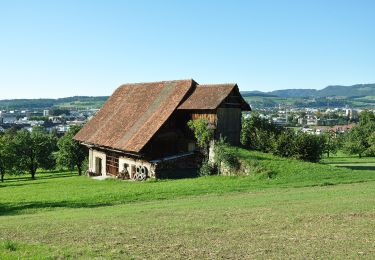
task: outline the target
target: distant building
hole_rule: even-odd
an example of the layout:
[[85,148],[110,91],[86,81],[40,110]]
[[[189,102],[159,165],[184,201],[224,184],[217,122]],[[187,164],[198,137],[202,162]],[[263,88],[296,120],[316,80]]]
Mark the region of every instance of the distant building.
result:
[[17,116],[14,112],[12,113],[7,113],[1,112],[0,115],[0,123],[7,124],[12,124],[16,122],[17,120]]
[[311,126],[316,126],[318,122],[317,118],[315,117],[308,117],[306,120],[306,125]]
[[344,133],[348,131],[353,128],[356,124],[350,124],[348,125],[336,125],[330,128],[330,131],[337,133]]
[[50,115],[50,111],[48,110],[43,110],[43,116],[45,116],[45,117]]

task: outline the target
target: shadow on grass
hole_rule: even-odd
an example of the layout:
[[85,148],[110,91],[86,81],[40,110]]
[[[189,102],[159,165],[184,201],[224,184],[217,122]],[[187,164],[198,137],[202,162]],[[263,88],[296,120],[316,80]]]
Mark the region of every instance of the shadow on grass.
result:
[[41,181],[37,182],[13,182],[9,183],[5,181],[5,182],[0,184],[0,190],[1,188],[12,187],[19,187],[23,186],[34,185],[45,184],[45,182],[39,182]]
[[340,165],[335,166],[341,168],[346,168],[354,170],[357,170],[362,171],[360,170],[372,171],[370,170],[374,171],[374,175],[375,173],[375,166],[365,166],[349,165],[344,165],[342,166]]
[[21,177],[19,176],[6,177],[3,183],[5,187],[7,184],[7,182],[22,182],[26,181],[29,184],[35,183],[35,181],[42,180],[52,179],[59,178],[74,177],[78,175],[71,172],[61,173],[55,173],[57,174],[52,173],[48,172],[50,173],[40,173],[35,175],[35,179],[33,180],[30,175],[25,175]]
[[374,162],[370,161],[361,161],[363,162],[357,161],[348,162],[340,161],[335,161],[333,162],[323,162],[323,164],[329,164],[327,165],[336,164],[338,165],[343,164],[375,164],[375,160]]
[[111,203],[95,203],[89,204],[91,203],[71,202],[64,201],[60,202],[36,202],[13,205],[15,204],[0,204],[0,216],[19,215],[21,214],[34,213],[40,210],[52,209],[61,208],[94,208],[114,205]]

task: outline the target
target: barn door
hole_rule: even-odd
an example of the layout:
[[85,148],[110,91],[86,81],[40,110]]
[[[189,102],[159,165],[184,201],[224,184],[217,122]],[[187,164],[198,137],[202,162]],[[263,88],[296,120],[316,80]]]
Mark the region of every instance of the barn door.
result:
[[117,176],[119,172],[119,156],[115,154],[107,154],[106,157],[106,171],[107,175],[112,175]]

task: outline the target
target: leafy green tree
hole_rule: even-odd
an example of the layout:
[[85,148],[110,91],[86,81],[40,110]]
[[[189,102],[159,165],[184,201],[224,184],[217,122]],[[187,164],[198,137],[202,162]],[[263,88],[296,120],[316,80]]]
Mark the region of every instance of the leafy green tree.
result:
[[41,168],[47,170],[52,169],[56,166],[55,159],[53,153],[56,149],[56,140],[52,136],[47,133],[43,131],[34,131],[31,133],[26,130],[19,130],[15,135],[12,143],[16,157],[15,167],[16,171],[21,172],[29,172],[34,180],[37,169]]
[[373,112],[366,110],[365,110],[361,112],[359,116],[360,120],[359,121],[359,125],[364,126],[362,125],[367,125],[375,122],[375,116]]
[[374,156],[375,154],[375,132],[374,132],[369,136],[368,141],[369,146],[368,150],[368,154],[372,156]]
[[366,136],[364,128],[360,126],[357,126],[353,128],[346,134],[345,141],[343,148],[346,153],[351,154],[358,154],[361,159],[362,156],[368,148],[369,145],[368,145]]
[[296,152],[296,149],[294,140],[296,137],[296,135],[292,130],[286,129],[274,140],[273,147],[273,154],[278,156],[285,157],[291,157],[295,156]]
[[207,156],[210,143],[213,139],[214,138],[214,134],[213,129],[211,129],[209,124],[207,120],[201,119],[194,119],[196,120],[191,120],[187,123],[189,128],[194,132],[194,135],[196,139],[198,147],[202,149],[204,154]]
[[364,155],[374,155],[372,148],[372,136],[375,131],[375,118],[374,114],[370,111],[365,110],[360,113],[360,117],[359,124],[357,125],[348,132],[345,137],[345,142],[343,147],[345,152],[349,154],[358,154],[360,158]]
[[334,132],[330,131],[323,134],[324,148],[323,147],[324,153],[328,156],[326,157],[330,157],[331,154],[336,154],[340,146],[340,138],[336,136],[336,135]]
[[273,149],[273,143],[275,139],[278,135],[282,133],[283,128],[274,124],[266,119],[260,117],[258,113],[254,113],[248,118],[243,118],[242,128],[241,133],[240,140],[242,145],[247,148],[264,152],[271,152]]
[[324,148],[324,142],[322,137],[314,135],[303,133],[299,134],[298,134],[294,140],[296,152],[294,156],[298,159],[313,162],[318,162],[322,156]]
[[7,172],[11,172],[12,169],[15,161],[14,159],[15,157],[12,147],[12,133],[7,131],[5,134],[1,134],[0,137],[0,168],[1,182],[4,182],[4,177]]
[[77,141],[73,139],[78,132],[81,128],[80,126],[72,126],[66,134],[62,137],[60,139],[57,144],[59,150],[57,154],[57,161],[59,165],[67,167],[71,169],[77,166],[78,175],[82,175],[82,170],[84,166],[83,164],[87,156],[87,152],[86,148]]

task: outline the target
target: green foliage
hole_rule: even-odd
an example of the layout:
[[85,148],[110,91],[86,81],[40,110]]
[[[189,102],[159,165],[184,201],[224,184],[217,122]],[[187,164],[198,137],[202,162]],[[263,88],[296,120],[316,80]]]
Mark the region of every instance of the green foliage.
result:
[[345,137],[345,142],[343,146],[344,151],[348,154],[358,154],[360,158],[364,155],[373,156],[375,155],[374,151],[372,147],[372,136],[375,131],[375,117],[373,113],[365,110],[365,111],[361,112],[360,117],[360,121],[358,125],[357,125],[348,132]]
[[81,175],[83,170],[85,160],[87,156],[87,152],[84,146],[80,145],[80,143],[72,138],[77,134],[81,127],[79,126],[72,126],[66,134],[62,137],[60,139],[57,144],[59,150],[57,154],[57,161],[60,166],[68,167],[70,170],[77,166],[78,174]]
[[50,111],[50,115],[53,116],[69,115],[70,113],[69,109],[55,108],[54,108]]
[[199,169],[199,176],[207,176],[214,175],[215,173],[215,169],[213,165],[208,162],[208,160],[204,159],[206,160],[203,160],[201,165]]
[[333,132],[330,131],[323,134],[323,140],[324,142],[323,151],[327,156],[328,157],[333,154],[336,154],[339,149],[341,146],[341,136],[339,135],[337,135]]
[[214,163],[217,169],[219,174],[222,174],[222,165],[229,168],[229,170],[234,171],[236,171],[239,167],[239,162],[237,158],[229,148],[231,147],[226,143],[224,138],[220,137],[219,140],[215,141],[214,148]]
[[40,168],[48,170],[55,168],[55,159],[53,153],[56,149],[56,139],[52,136],[44,132],[40,131],[34,131],[31,133],[26,130],[19,130],[14,136],[12,143],[16,160],[14,168],[17,172],[24,172],[28,171],[31,175],[34,180],[37,169]]
[[324,147],[324,139],[320,137],[300,133],[296,134],[292,130],[281,127],[269,122],[268,120],[260,118],[258,114],[254,113],[250,118],[244,118],[241,135],[241,143],[247,148],[269,153],[271,152],[276,155],[283,157],[296,158],[307,161],[316,162],[321,158]]
[[373,112],[366,110],[365,110],[361,112],[359,116],[360,118],[359,124],[362,126],[365,126],[371,124],[375,122],[375,116]]
[[251,117],[247,118],[243,118],[242,128],[241,133],[240,140],[242,145],[247,148],[254,150],[265,152],[271,152],[273,148],[273,143],[275,138],[282,132],[282,128],[270,122],[266,119],[262,118],[256,113],[252,113]]
[[296,152],[295,142],[294,141],[296,137],[296,135],[293,130],[285,129],[275,140],[273,144],[273,154],[278,156],[285,157],[291,157],[295,156]]
[[212,129],[210,129],[208,121],[207,121],[203,119],[197,119],[195,120],[191,120],[187,122],[188,126],[194,133],[195,139],[196,137],[197,144],[203,151],[207,156],[208,153],[208,148],[210,143],[213,139],[213,134],[214,134]]
[[13,136],[12,131],[8,131],[4,134],[0,135],[0,168],[1,182],[5,181],[4,180],[4,177],[7,172],[11,172],[11,171],[14,166],[15,160],[14,161],[15,154],[12,145],[12,140]]
[[324,141],[322,137],[314,135],[308,134],[298,134],[294,140],[295,146],[295,157],[298,159],[311,162],[318,162],[320,159],[323,153],[324,147]]

